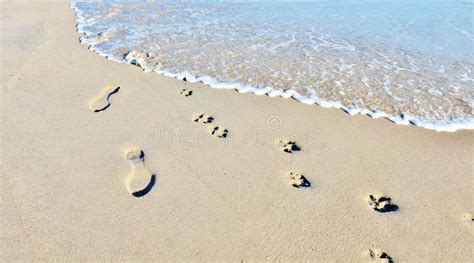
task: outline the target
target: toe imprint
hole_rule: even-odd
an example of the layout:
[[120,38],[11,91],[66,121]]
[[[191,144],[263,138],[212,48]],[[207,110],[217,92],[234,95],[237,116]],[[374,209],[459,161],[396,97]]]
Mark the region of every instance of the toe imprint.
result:
[[370,249],[369,252],[369,254],[372,260],[375,261],[380,262],[393,263],[393,261],[391,257],[386,254],[386,253],[379,249]]
[[120,90],[120,87],[115,87],[108,86],[110,87],[107,87],[102,91],[100,95],[90,101],[89,105],[90,109],[94,112],[100,112],[106,110],[111,105],[110,101],[110,97],[116,93]]
[[298,188],[303,187],[311,187],[311,183],[302,175],[296,172],[290,172],[289,176],[290,180],[289,182],[291,186]]
[[182,95],[187,97],[192,95],[193,91],[189,89],[185,88],[181,90],[180,93]]
[[129,193],[136,197],[143,197],[151,191],[155,184],[156,179],[156,175],[151,172],[145,164],[145,155],[141,148],[137,146],[130,148],[126,150],[124,155],[126,159],[131,161],[133,166],[131,173],[127,176],[126,181],[126,187]]
[[378,212],[383,213],[396,211],[398,210],[398,206],[394,204],[392,204],[391,199],[391,198],[383,196],[384,195],[378,194],[376,195],[370,194],[367,199],[368,202],[371,208]]
[[289,153],[291,153],[294,151],[300,151],[301,149],[296,143],[295,141],[285,140],[280,140],[279,143],[279,145],[282,151]]
[[211,122],[215,119],[214,118],[206,114],[196,114],[194,115],[193,116],[193,120],[194,122],[207,124],[208,123],[213,123]]
[[209,128],[209,133],[212,135],[214,135],[220,138],[226,138],[228,134],[228,130],[224,128],[222,128],[218,126],[214,126]]

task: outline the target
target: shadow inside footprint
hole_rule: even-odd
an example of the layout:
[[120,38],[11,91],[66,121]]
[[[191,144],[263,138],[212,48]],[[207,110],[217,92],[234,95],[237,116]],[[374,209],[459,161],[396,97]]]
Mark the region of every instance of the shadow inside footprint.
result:
[[380,195],[374,195],[370,194],[368,199],[369,203],[370,206],[376,211],[382,213],[393,212],[399,210],[399,207],[391,202],[391,198]]
[[139,191],[133,192],[132,195],[138,198],[139,198],[144,196],[150,192],[155,184],[156,180],[156,175],[153,174],[149,183],[145,188]]
[[95,113],[100,112],[105,110],[111,106],[110,99],[111,96],[117,93],[120,89],[120,87],[116,87],[116,88],[112,90],[112,87],[108,87],[96,98],[91,101],[90,103],[90,107]]

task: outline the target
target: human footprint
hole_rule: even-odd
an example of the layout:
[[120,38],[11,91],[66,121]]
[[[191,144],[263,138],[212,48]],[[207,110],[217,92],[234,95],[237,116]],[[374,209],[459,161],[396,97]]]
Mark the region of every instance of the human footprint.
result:
[[94,112],[100,112],[105,110],[111,106],[110,99],[111,96],[117,93],[120,89],[120,87],[116,87],[108,86],[96,97],[90,101],[89,105],[90,109]]
[[130,148],[125,151],[125,159],[132,161],[132,169],[131,173],[127,176],[126,181],[126,187],[130,194],[136,197],[143,197],[151,191],[155,184],[156,179],[156,175],[151,172],[145,164],[145,155],[140,146],[135,146]]

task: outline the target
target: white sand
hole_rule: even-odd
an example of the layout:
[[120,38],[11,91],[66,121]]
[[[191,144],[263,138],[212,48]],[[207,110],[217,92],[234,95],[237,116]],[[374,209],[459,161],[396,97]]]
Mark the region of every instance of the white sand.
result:
[[[144,261],[148,260],[171,261],[317,261],[366,262],[370,260],[369,249],[378,247],[397,262],[469,262],[474,256],[473,223],[463,215],[473,212],[473,132],[440,133],[412,126],[399,126],[382,119],[375,120],[364,116],[350,116],[338,110],[310,106],[291,100],[219,90],[143,72],[137,67],[112,62],[98,56],[79,43],[72,11],[66,3],[1,3],[1,156],[1,261]],[[156,184],[143,198],[131,196],[126,183],[135,164],[138,178],[156,174]],[[373,211],[365,198],[371,194],[383,193],[401,208],[389,214]],[[89,107],[89,102],[108,86],[121,88],[109,98],[111,106],[96,114]],[[289,171],[301,173],[311,182],[311,188],[295,188],[290,185]],[[295,140],[302,150],[286,154],[278,144],[281,139]],[[144,153],[144,158],[126,158],[126,149],[137,144]],[[203,112],[214,118],[211,124],[193,122],[192,116]],[[208,131],[214,124],[229,131],[226,138],[219,138]],[[189,97],[178,94],[185,86],[194,92]]]

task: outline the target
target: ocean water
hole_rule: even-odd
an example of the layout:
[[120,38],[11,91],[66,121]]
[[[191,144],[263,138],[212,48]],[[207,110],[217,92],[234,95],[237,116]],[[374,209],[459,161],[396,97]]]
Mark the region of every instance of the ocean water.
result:
[[383,117],[400,124],[412,124],[440,131],[451,131],[474,128],[474,29],[474,5],[472,1],[449,1],[437,2],[429,0],[375,1],[204,1],[76,1],[72,5],[76,12],[78,31],[84,33],[80,40],[92,50],[112,60],[137,65],[144,69],[194,82],[201,81],[215,88],[231,88],[239,91],[274,96],[292,97],[304,103],[340,108],[351,114],[362,113],[376,118]]

